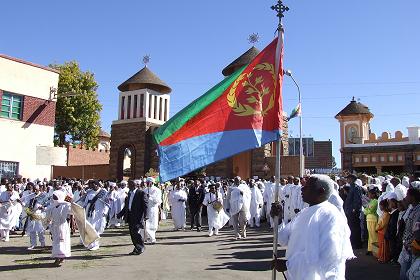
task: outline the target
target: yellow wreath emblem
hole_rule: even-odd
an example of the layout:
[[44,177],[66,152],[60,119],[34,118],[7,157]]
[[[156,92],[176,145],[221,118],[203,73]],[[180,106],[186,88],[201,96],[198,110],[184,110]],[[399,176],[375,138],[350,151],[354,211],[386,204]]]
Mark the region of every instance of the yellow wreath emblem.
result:
[[[267,114],[268,111],[274,107],[274,100],[275,96],[273,92],[272,94],[269,87],[264,87],[263,82],[263,77],[259,76],[252,80],[254,70],[265,71],[269,71],[272,75],[274,81],[275,79],[275,73],[273,64],[266,63],[262,63],[255,66],[250,73],[243,73],[236,79],[227,96],[227,100],[228,104],[232,109],[236,115],[240,116],[261,115],[263,116]],[[238,86],[241,82],[245,90],[245,93],[250,96],[246,99],[248,104],[243,104],[238,102],[236,96],[236,90]],[[263,99],[267,94],[271,94],[271,96],[267,107],[263,109]],[[255,105],[253,108],[250,104],[259,104],[257,109]]]

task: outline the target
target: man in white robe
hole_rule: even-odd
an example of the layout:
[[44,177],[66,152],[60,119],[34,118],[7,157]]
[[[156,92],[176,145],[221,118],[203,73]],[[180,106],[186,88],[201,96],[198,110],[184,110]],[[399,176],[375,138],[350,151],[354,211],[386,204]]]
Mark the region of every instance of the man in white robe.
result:
[[[34,249],[37,245],[37,235],[39,240],[41,247],[45,247],[45,238],[44,234],[45,230],[41,219],[35,219],[35,217],[27,217],[28,221],[26,230],[30,237],[30,247],[28,247],[28,251]],[[38,218],[44,218],[45,214],[44,213],[44,209],[43,205],[39,202],[40,196],[40,189],[38,185],[34,185],[33,190],[35,195],[36,196],[29,200],[29,203],[23,205],[28,207],[31,212],[37,215]]]
[[[86,219],[95,229],[100,236],[104,231],[106,224],[106,217],[108,213],[109,208],[109,204],[106,200],[106,190],[101,188],[98,181],[92,179],[89,183],[89,187],[91,188],[88,192],[85,199]],[[98,250],[100,245],[99,240],[97,240],[87,246],[88,250]]]
[[177,230],[184,230],[186,225],[186,208],[187,194],[182,188],[181,184],[179,182],[176,186],[175,190],[171,191],[170,193],[169,200],[171,207],[171,214],[174,225],[174,229]]
[[[275,193],[275,177],[273,176],[270,180],[269,182],[265,183],[265,187],[263,195],[263,199],[265,207],[266,217],[266,218],[269,222],[271,228],[273,228],[274,224],[274,222],[271,216],[270,217],[271,206],[272,204],[275,200],[274,191]],[[284,180],[281,180],[281,184],[279,186],[279,201],[283,200],[283,195],[282,195],[285,188],[286,184]]]
[[146,195],[148,200],[148,204],[147,215],[148,219],[146,221],[146,243],[155,244],[156,242],[156,231],[158,230],[159,220],[159,212],[160,206],[162,202],[162,193],[160,189],[155,186],[155,181],[153,177],[148,177],[146,181],[146,188],[144,191]]
[[[327,201],[333,190],[333,182],[327,175],[312,175],[308,180],[302,190],[303,200],[310,206],[302,210],[297,217],[288,224],[283,223],[279,226],[278,233],[278,241],[280,245],[287,246],[286,254],[287,264],[287,279],[292,280],[302,280],[345,279],[345,265],[346,261],[355,257],[353,253],[350,241],[350,230],[346,221],[336,207]],[[278,216],[281,211],[281,207],[279,203],[272,207],[272,216]],[[275,266],[278,270],[280,261],[276,260]]]
[[108,198],[110,207],[109,208],[109,228],[116,228],[119,223],[117,216],[122,209],[119,209],[118,196],[119,196],[117,184],[113,182],[109,182],[109,186],[110,188]]
[[241,177],[235,177],[233,186],[230,189],[228,194],[229,198],[229,211],[232,221],[234,229],[235,239],[237,240],[242,238],[246,238],[246,225],[251,216],[250,211],[251,193],[249,187],[245,183],[241,182]]
[[209,237],[213,236],[213,229],[215,235],[219,235],[219,231],[229,220],[229,218],[224,211],[223,206],[223,198],[221,193],[217,190],[215,184],[210,184],[209,187],[209,192],[205,194],[204,200],[203,201],[203,205],[207,207],[207,214],[208,220],[209,234],[208,232]]
[[66,195],[63,191],[58,190],[54,191],[52,196],[53,200],[52,204],[47,208],[46,215],[46,219],[51,222],[50,226],[50,230],[52,237],[52,257],[56,259],[54,265],[59,266],[63,263],[64,259],[71,256],[71,249],[70,228],[67,222],[67,218],[71,213],[71,204],[65,201],[64,200]]
[[9,242],[9,235],[10,231],[16,224],[16,219],[18,219],[19,215],[16,210],[17,204],[18,204],[19,196],[17,192],[13,190],[13,187],[11,183],[6,183],[4,187],[7,189],[0,194],[0,237],[2,241]]
[[394,187],[394,192],[397,196],[397,200],[400,201],[401,201],[405,198],[407,194],[407,190],[408,190],[406,186],[402,184],[400,179],[396,177],[393,177],[390,182]]
[[250,214],[251,216],[249,221],[250,225],[251,228],[255,227],[253,226],[260,227],[260,222],[261,212],[263,204],[263,198],[262,194],[260,190],[257,186],[253,179],[250,183],[251,198],[250,207]]

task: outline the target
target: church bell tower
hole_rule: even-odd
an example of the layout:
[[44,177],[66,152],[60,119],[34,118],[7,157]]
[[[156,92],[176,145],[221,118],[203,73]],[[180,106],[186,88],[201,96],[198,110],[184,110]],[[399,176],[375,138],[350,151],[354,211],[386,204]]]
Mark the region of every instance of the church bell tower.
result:
[[110,177],[120,180],[124,178],[138,178],[146,174],[150,168],[157,169],[158,165],[158,158],[156,152],[156,146],[152,138],[153,131],[169,119],[170,96],[171,88],[147,67],[147,65],[124,82],[118,86],[119,93],[118,114],[118,119],[113,121],[111,129],[110,170]]

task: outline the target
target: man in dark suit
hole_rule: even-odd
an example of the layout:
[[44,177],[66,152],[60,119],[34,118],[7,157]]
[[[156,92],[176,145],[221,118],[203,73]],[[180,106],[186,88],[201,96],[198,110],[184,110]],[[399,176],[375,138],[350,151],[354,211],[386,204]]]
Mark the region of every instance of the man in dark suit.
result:
[[362,208],[362,192],[361,187],[354,183],[357,179],[356,175],[351,174],[346,177],[347,181],[350,186],[349,191],[343,206],[348,222],[351,232],[350,238],[353,249],[359,249],[362,247],[361,234],[360,213]]
[[191,230],[193,230],[195,225],[197,229],[197,231],[201,231],[201,222],[202,204],[204,200],[205,194],[204,187],[203,189],[202,183],[199,179],[196,182],[190,185],[188,196],[188,202],[191,218]]
[[144,232],[145,221],[147,218],[147,211],[148,203],[147,198],[145,194],[142,190],[137,188],[135,183],[132,179],[128,181],[128,186],[130,190],[126,199],[125,200],[125,205],[123,209],[116,217],[120,218],[124,216],[129,225],[129,230],[132,242],[134,246],[134,250],[129,255],[139,255],[143,253],[145,249],[144,242],[144,236],[141,235],[145,233]]

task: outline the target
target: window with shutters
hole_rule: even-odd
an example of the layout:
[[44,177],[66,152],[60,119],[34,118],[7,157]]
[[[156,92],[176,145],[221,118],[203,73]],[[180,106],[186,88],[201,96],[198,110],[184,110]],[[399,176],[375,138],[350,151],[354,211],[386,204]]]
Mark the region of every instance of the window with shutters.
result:
[[0,117],[18,120],[21,120],[23,108],[23,97],[19,95],[12,94],[8,92],[3,92],[1,102],[1,106]]

